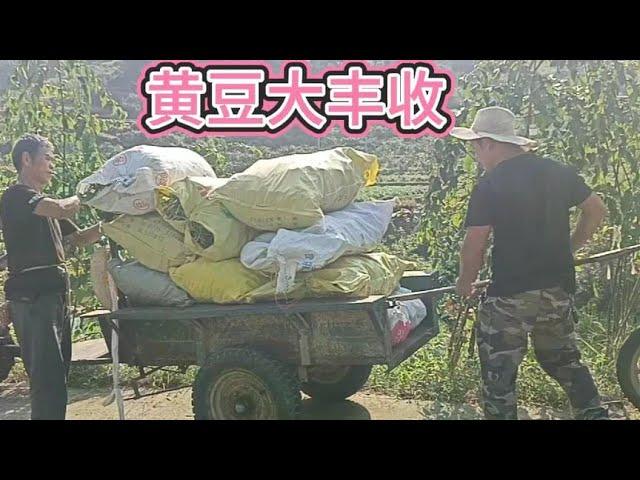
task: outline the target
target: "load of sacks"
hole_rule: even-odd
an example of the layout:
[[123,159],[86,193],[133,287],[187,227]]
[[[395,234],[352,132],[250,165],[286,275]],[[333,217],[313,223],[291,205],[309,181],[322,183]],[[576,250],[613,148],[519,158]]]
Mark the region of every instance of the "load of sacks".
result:
[[[82,202],[100,210],[121,215],[103,226],[105,234],[127,251],[132,261],[110,260],[108,268],[116,284],[132,305],[188,306],[194,302],[224,304],[334,297],[365,297],[371,295],[390,295],[399,291],[400,279],[405,271],[414,269],[415,265],[392,255],[376,252],[390,223],[395,201],[354,202],[362,188],[375,184],[379,171],[379,163],[376,156],[345,147],[305,154],[297,154],[257,161],[249,168],[228,178],[218,178],[203,156],[184,148],[141,145],[127,150],[113,157],[99,170],[79,183],[77,192]],[[403,303],[389,315],[395,343],[399,343],[426,315],[426,309],[419,299]]]

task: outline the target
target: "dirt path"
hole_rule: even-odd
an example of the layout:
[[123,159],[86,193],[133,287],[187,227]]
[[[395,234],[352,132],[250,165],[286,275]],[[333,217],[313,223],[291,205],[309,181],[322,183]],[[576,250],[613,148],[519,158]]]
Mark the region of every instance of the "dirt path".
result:
[[[318,420],[328,419],[335,420],[411,420],[436,419],[445,420],[468,419],[481,419],[480,409],[476,406],[468,405],[450,405],[397,399],[363,390],[346,401],[331,405],[319,405],[307,398],[303,401],[303,419]],[[144,420],[193,420],[191,405],[191,388],[156,394],[137,399],[131,399],[132,391],[125,391],[125,410],[127,419]],[[110,390],[86,390],[72,389],[70,393],[70,403],[68,409],[68,420],[110,420],[118,418],[115,404],[103,406],[103,402]],[[30,411],[27,386],[23,384],[0,384],[0,420],[11,420],[28,419]],[[522,409],[520,411],[520,419],[568,419],[567,413],[546,409]],[[640,415],[633,412],[633,407],[627,406],[623,409],[614,405],[612,416],[617,419],[639,419]]]
[[[405,419],[424,419],[419,404],[363,392],[354,396],[348,401],[321,407],[307,398],[303,401],[303,419],[347,419],[351,420],[386,419],[400,420]],[[132,392],[125,391],[125,413],[127,419],[146,420],[193,420],[191,404],[191,388],[179,390],[146,396],[139,399],[132,399]],[[86,419],[105,420],[118,418],[116,403],[103,407],[103,400],[109,395],[109,389],[88,391],[75,389],[70,391],[70,403],[68,409],[68,420]],[[0,419],[29,419],[29,409],[28,389],[24,386],[14,386],[5,384],[0,387]]]

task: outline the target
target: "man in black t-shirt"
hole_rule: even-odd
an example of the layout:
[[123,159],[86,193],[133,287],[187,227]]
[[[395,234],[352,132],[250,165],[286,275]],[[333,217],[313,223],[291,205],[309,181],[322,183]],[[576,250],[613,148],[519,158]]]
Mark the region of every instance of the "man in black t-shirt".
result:
[[[607,214],[602,201],[585,183],[572,167],[530,153],[535,142],[515,134],[513,113],[503,108],[489,107],[479,111],[471,128],[454,128],[451,136],[471,142],[475,152],[475,158],[485,171],[472,193],[465,222],[466,234],[462,249],[457,291],[463,298],[475,295],[474,284],[484,263],[484,257],[491,232],[493,236],[491,283],[479,308],[476,332],[482,374],[485,417],[489,419],[517,419],[516,379],[519,366],[527,350],[528,336],[531,335],[537,359],[544,370],[561,384],[569,398],[576,418],[597,419],[608,417],[588,368],[582,364],[575,338],[573,319],[573,295],[576,288],[573,253],[590,239]],[[581,216],[573,236],[570,231],[570,210],[573,206],[581,209]]]
[[12,158],[19,175],[18,182],[7,189],[0,198],[0,220],[6,248],[9,276],[4,286],[6,298],[9,302],[9,313],[14,325],[24,365],[30,380],[31,419],[64,419],[66,414],[67,394],[66,385],[71,357],[71,333],[67,299],[69,286],[65,264],[65,251],[96,242],[102,237],[100,224],[80,232],[71,220],[79,210],[80,203],[77,197],[58,200],[50,198],[42,192],[54,176],[53,147],[45,137],[28,134],[19,139],[13,147]]

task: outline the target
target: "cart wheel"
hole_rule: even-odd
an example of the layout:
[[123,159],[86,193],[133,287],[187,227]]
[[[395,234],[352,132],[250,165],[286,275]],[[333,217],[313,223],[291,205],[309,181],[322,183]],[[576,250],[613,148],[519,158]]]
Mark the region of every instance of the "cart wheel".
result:
[[[14,357],[7,352],[0,348],[0,382],[4,381],[8,376],[15,363]],[[15,345],[13,339],[9,336],[7,337],[0,337],[0,347],[3,345]]]
[[344,400],[359,391],[367,381],[372,370],[372,366],[368,365],[366,366],[316,366],[308,369],[308,382],[302,384],[302,391],[306,394],[315,399],[328,402],[339,401]]
[[231,348],[212,353],[208,358],[205,366],[201,367],[194,382],[192,403],[196,420],[281,420],[294,419],[298,414],[301,404],[300,383],[292,370],[282,363],[254,350],[242,348]]
[[616,368],[618,380],[621,388],[624,394],[636,408],[640,409],[640,328],[630,335],[623,345],[618,356]]

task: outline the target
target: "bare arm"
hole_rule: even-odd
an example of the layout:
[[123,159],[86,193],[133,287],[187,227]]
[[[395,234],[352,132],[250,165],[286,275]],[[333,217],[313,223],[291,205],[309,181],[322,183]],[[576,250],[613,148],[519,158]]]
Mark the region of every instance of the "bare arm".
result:
[[70,253],[77,248],[82,248],[95,243],[101,239],[102,235],[102,224],[99,223],[83,230],[78,231],[64,237],[64,243],[65,253],[69,254]]
[[57,199],[44,198],[39,201],[34,211],[35,214],[41,216],[59,219],[66,219],[73,218],[80,208],[80,201],[76,195],[65,199],[55,200]]
[[583,203],[577,206],[581,211],[579,220],[575,230],[571,238],[571,248],[574,253],[587,243],[592,237],[606,216],[607,209],[604,203],[598,195],[592,193]]
[[480,271],[484,265],[485,255],[491,230],[491,226],[480,226],[478,227],[468,227],[466,233],[460,255],[460,272],[457,284],[457,293],[462,296],[471,296],[473,292],[472,284],[476,281]]

